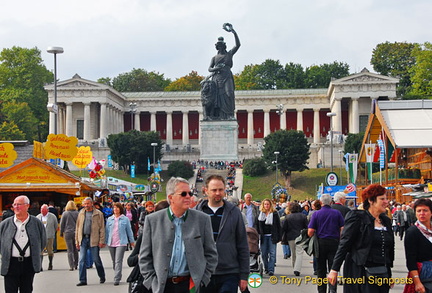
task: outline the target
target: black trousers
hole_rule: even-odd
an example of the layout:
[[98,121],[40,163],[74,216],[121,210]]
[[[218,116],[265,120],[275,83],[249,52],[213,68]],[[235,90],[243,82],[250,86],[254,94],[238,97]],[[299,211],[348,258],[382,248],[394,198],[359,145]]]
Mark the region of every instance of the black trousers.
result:
[[4,278],[4,283],[5,293],[17,293],[18,291],[21,293],[31,293],[33,290],[33,282],[35,273],[32,264],[31,257],[27,257],[21,262],[17,260],[19,259],[11,256],[8,273]]
[[174,284],[171,282],[167,282],[165,286],[164,293],[189,293],[189,280],[185,280],[176,284]]
[[[327,277],[327,274],[330,270],[332,266],[335,255],[338,247],[339,241],[338,239],[328,239],[322,238],[318,240],[319,242],[319,255],[317,259],[317,277],[323,279]],[[327,287],[326,283],[321,285],[322,286],[318,286],[318,292],[322,293],[326,293]],[[334,286],[329,284],[330,292],[336,292],[336,285]]]

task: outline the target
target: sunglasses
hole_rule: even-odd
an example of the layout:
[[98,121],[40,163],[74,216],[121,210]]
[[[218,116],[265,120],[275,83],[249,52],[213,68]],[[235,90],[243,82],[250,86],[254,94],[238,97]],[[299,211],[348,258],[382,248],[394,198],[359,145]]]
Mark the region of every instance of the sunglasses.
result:
[[181,192],[179,195],[183,196],[181,197],[186,197],[188,195],[192,197],[193,195],[194,194],[190,191],[191,192]]

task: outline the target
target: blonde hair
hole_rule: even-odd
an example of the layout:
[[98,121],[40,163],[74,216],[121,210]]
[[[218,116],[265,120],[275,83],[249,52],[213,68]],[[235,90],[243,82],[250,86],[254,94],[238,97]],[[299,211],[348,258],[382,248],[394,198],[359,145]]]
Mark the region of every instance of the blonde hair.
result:
[[270,199],[266,198],[262,200],[260,207],[260,211],[264,213],[267,212],[264,207],[264,204],[267,200],[270,204],[270,207],[269,212],[272,213],[275,211],[273,203]]
[[65,211],[76,211],[77,209],[77,207],[74,201],[70,200],[71,201],[68,201],[65,207]]

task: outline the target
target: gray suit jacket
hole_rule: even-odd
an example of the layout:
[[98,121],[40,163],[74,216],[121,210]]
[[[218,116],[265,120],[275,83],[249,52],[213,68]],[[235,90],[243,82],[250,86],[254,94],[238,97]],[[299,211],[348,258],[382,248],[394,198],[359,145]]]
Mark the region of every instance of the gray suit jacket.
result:
[[[163,292],[167,279],[174,240],[174,225],[170,220],[168,214],[168,209],[164,209],[146,216],[144,225],[142,241],[139,256],[139,264],[141,273],[144,278],[144,286],[156,293]],[[216,247],[213,237],[210,217],[204,213],[194,210],[189,210],[185,223],[182,226],[182,238],[184,242],[186,253],[186,258],[191,277],[198,292],[201,284],[207,285],[217,265],[218,259]]]
[[[46,233],[47,239],[51,239],[55,238],[55,236],[58,226],[58,221],[56,216],[52,213],[48,212],[47,215],[47,221],[45,229],[46,229]],[[40,221],[42,221],[42,215],[41,213],[36,216]]]

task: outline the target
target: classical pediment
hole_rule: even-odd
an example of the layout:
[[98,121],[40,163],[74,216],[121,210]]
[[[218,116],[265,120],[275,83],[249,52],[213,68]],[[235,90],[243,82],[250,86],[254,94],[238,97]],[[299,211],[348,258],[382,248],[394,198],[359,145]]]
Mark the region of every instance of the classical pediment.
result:
[[399,82],[399,80],[395,78],[369,72],[365,67],[360,73],[355,74],[339,79],[330,82],[334,85],[354,84],[359,83],[357,84],[372,83],[392,83],[394,84]]
[[[89,90],[100,89],[108,89],[109,87],[103,84],[81,78],[78,74],[74,74],[73,78],[67,80],[61,81],[57,83],[57,88],[60,89],[85,89]],[[53,88],[53,84],[51,84],[45,87],[48,90]]]

